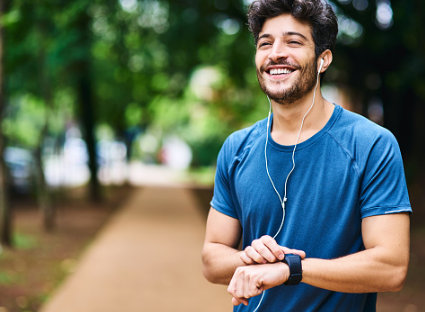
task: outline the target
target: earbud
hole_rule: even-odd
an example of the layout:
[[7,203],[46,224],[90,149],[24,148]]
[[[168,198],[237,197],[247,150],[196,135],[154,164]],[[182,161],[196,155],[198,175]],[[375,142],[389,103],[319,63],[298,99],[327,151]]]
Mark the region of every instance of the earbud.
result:
[[324,63],[324,59],[322,58],[321,57],[320,65],[318,70],[318,74],[320,74],[322,68]]

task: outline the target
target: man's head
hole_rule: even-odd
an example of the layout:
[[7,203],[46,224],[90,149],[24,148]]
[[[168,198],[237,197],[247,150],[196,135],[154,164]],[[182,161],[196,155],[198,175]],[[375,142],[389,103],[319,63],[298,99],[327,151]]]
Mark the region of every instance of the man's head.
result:
[[337,19],[330,6],[318,0],[259,0],[253,2],[248,13],[249,26],[254,35],[256,43],[256,58],[257,76],[262,90],[275,102],[283,104],[291,104],[305,97],[314,87],[320,62],[319,58],[324,60],[323,73],[332,61],[332,50],[334,46],[337,32]]
[[311,34],[315,44],[315,53],[317,58],[324,50],[328,49],[333,52],[338,31],[338,24],[336,16],[330,5],[323,0],[256,0],[250,5],[248,13],[248,23],[250,31],[252,32],[256,43],[264,23],[267,19],[278,16],[282,14],[287,13],[291,15],[298,20],[305,22],[311,26]]

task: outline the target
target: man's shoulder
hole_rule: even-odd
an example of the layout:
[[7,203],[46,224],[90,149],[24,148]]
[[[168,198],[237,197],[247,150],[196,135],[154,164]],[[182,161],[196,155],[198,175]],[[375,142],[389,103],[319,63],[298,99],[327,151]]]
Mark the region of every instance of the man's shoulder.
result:
[[370,158],[370,155],[378,155],[399,153],[399,147],[396,139],[392,133],[387,129],[377,124],[363,116],[354,112],[349,111],[345,109],[341,109],[341,113],[338,120],[328,132],[328,133],[337,144],[350,158],[354,160],[358,167],[362,168]]
[[331,130],[334,135],[339,138],[343,141],[350,141],[354,140],[356,143],[369,145],[378,140],[384,140],[395,141],[395,137],[393,135],[389,130],[361,115],[357,113],[342,108],[341,116],[335,126]]
[[[255,144],[265,130],[266,125],[265,120],[261,120],[251,125],[241,129],[234,132],[228,136],[223,146],[226,150],[226,151],[234,156],[241,154],[248,148]],[[264,127],[264,131],[260,130]]]

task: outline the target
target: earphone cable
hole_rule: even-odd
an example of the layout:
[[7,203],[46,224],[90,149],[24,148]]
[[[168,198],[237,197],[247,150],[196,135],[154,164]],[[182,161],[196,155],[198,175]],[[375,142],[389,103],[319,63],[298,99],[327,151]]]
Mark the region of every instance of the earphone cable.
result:
[[319,75],[317,75],[316,82],[313,94],[313,98],[312,103],[309,108],[304,115],[301,122],[296,141],[292,153],[292,167],[285,180],[284,189],[283,200],[272,179],[268,168],[267,149],[269,133],[270,125],[271,112],[272,108],[271,102],[269,97],[267,96],[269,103],[269,111],[267,123],[266,136],[266,140],[264,152],[265,158],[265,165],[267,174],[273,188],[279,199],[283,212],[282,220],[280,226],[278,230],[273,237],[275,239],[282,229],[284,221],[285,215],[285,203],[287,200],[287,185],[290,177],[296,166],[295,159],[295,153],[300,137],[304,124],[305,120],[307,116],[310,112],[315,102],[316,92],[319,80]]
[[[295,153],[300,137],[304,124],[305,119],[310,112],[314,105],[315,101],[316,93],[320,75],[321,65],[316,78],[316,82],[313,94],[313,99],[311,104],[309,108],[304,115],[301,122],[296,141],[292,153],[292,167],[286,178],[284,186],[284,190],[283,199],[277,189],[269,172],[268,166],[267,153],[268,138],[269,136],[270,122],[272,107],[272,105],[269,97],[267,96],[269,103],[269,110],[267,123],[266,136],[266,141],[264,151],[266,171],[269,179],[274,190],[278,197],[281,204],[282,210],[282,216],[281,223],[277,231],[273,237],[274,240],[279,234],[282,230],[285,218],[285,203],[287,200],[286,193],[287,195],[287,185],[290,177],[295,168]],[[253,312],[257,312],[263,300],[266,291],[263,291],[259,302]]]

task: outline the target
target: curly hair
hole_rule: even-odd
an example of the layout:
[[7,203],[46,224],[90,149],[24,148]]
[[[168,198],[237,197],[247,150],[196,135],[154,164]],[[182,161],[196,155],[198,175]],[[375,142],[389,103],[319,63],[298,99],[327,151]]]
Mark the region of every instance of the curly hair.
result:
[[338,23],[337,18],[331,6],[324,0],[255,0],[250,6],[248,12],[248,26],[254,37],[256,43],[257,43],[260,32],[266,19],[278,16],[285,13],[290,13],[294,18],[308,23],[311,27],[313,40],[314,40],[316,57],[320,55],[324,50],[328,49],[333,52],[335,46],[336,38],[338,31]]

